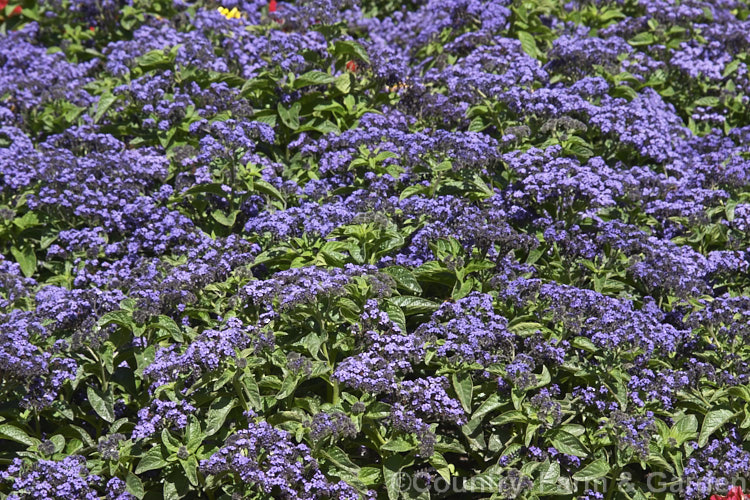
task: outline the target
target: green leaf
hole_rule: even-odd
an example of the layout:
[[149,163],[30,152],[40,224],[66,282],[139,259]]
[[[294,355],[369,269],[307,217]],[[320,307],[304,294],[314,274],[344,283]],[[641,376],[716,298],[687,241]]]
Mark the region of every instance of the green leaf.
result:
[[223,212],[223,210],[218,209],[212,211],[211,214],[212,217],[215,221],[224,226],[230,228],[234,226],[236,218],[240,211],[236,210],[229,213],[228,215]]
[[143,370],[153,362],[155,358],[155,345],[150,345],[142,352],[136,352],[135,355],[137,366],[136,375],[141,376],[143,372]]
[[719,409],[707,413],[704,419],[703,424],[698,441],[699,446],[702,447],[706,445],[711,434],[717,430],[733,418],[735,414],[732,411],[724,409]]
[[201,426],[196,416],[191,415],[188,421],[188,423],[185,429],[185,439],[187,442],[187,446],[192,449],[196,448],[202,441],[203,437],[201,431]]
[[224,424],[228,415],[235,406],[236,400],[228,396],[222,396],[210,406],[206,420],[207,425],[205,435],[207,437],[212,435],[219,431]]
[[603,10],[599,16],[597,16],[598,21],[602,23],[615,19],[623,18],[628,17],[619,10],[615,9],[611,9],[607,7],[603,7]]
[[698,431],[698,421],[696,416],[692,414],[686,414],[676,421],[670,430],[670,437],[676,440],[678,446],[688,440],[694,439]]
[[659,94],[663,97],[669,97],[673,96],[676,92],[674,88],[671,86],[668,87],[664,89],[659,89]]
[[471,477],[465,483],[464,487],[468,492],[475,493],[495,493],[499,491],[503,479],[499,474],[489,473],[483,473]]
[[537,382],[531,389],[534,389],[545,386],[551,382],[551,375],[546,365],[542,365],[542,374],[538,375]]
[[726,201],[725,209],[726,219],[731,223],[734,219],[735,215],[735,211],[738,201],[733,199]]
[[527,448],[530,445],[535,435],[537,430],[539,429],[541,425],[537,423],[529,422],[526,427],[524,440],[524,444]]
[[575,424],[566,424],[562,426],[559,429],[578,437],[582,436],[586,432],[586,428],[583,425]]
[[400,195],[399,199],[402,200],[410,197],[416,194],[425,194],[429,192],[429,186],[425,186],[421,184],[417,184],[408,187],[403,190]]
[[647,81],[643,86],[658,86],[666,82],[667,78],[667,75],[665,71],[661,69],[658,69],[652,73]]
[[504,403],[498,394],[492,394],[484,401],[480,407],[476,410],[472,416],[472,419],[482,418],[486,414],[491,412],[498,408],[502,407]]
[[177,485],[172,481],[165,479],[163,485],[163,491],[162,498],[165,500],[179,500],[180,496],[177,490]]
[[251,78],[244,83],[241,89],[241,94],[244,96],[248,96],[251,92],[255,90],[264,91],[271,91],[277,86],[275,82],[270,78],[266,75],[262,74],[255,78]]
[[271,196],[279,200],[283,203],[285,200],[282,194],[272,185],[266,181],[257,178],[254,182],[254,190],[261,193]]
[[555,491],[557,488],[557,482],[560,476],[560,465],[556,462],[544,462],[540,468],[540,474],[538,477],[538,491],[541,493],[545,493]]
[[417,314],[431,313],[438,309],[439,304],[425,298],[410,296],[398,296],[388,299],[391,303],[402,308],[407,316]]
[[412,293],[417,294],[422,294],[422,289],[413,273],[407,268],[399,266],[392,266],[385,269],[384,270],[387,274],[394,278],[399,287]]
[[539,50],[533,35],[525,31],[518,31],[518,37],[521,43],[523,49],[527,54],[533,58],[538,58],[539,54]]
[[30,436],[23,430],[15,426],[8,424],[0,424],[0,439],[4,439],[31,446],[38,444],[39,440]]
[[647,457],[646,462],[648,465],[652,466],[652,470],[667,470],[673,473],[674,469],[665,458],[658,454],[652,453]]
[[92,386],[87,386],[87,393],[89,401],[92,407],[99,416],[106,421],[111,423],[115,421],[114,408],[114,399],[110,391],[105,394],[99,389]]
[[733,60],[733,61],[726,65],[722,74],[722,77],[726,78],[728,76],[734,72],[738,69],[741,63],[742,62],[738,59]]
[[592,353],[598,352],[597,346],[589,339],[583,336],[574,338],[571,344],[574,348],[582,349]]
[[[38,13],[37,13],[35,9],[29,8],[23,8],[21,12],[21,15],[28,18],[38,22],[41,21],[41,20]],[[6,7],[10,9],[10,6]],[[10,13],[5,13],[8,14]]]
[[289,374],[285,377],[282,384],[281,388],[275,397],[279,400],[283,399],[291,395],[295,390],[300,380],[299,376]]
[[13,219],[12,223],[22,231],[29,228],[34,227],[40,224],[39,220],[37,216],[34,212],[28,212],[21,217],[17,217]]
[[472,277],[468,277],[464,282],[456,281],[450,297],[454,300],[459,300],[467,295],[476,287],[481,288],[481,283],[480,283]]
[[145,491],[142,482],[139,477],[132,473],[133,472],[128,471],[125,481],[126,485],[126,490],[140,500],[145,496]]
[[613,97],[619,97],[624,98],[631,101],[637,98],[638,94],[636,90],[629,86],[625,85],[617,85],[611,93]]
[[557,431],[551,440],[552,443],[555,448],[562,453],[584,458],[588,456],[588,452],[576,436],[564,431]]
[[482,419],[474,417],[461,427],[461,430],[471,448],[477,451],[483,451],[487,446],[482,425]]
[[293,85],[296,90],[305,86],[314,85],[322,85],[331,83],[336,80],[332,75],[316,70],[312,70],[296,78]]
[[493,425],[501,425],[518,422],[519,423],[526,423],[529,419],[520,411],[516,410],[512,410],[503,413],[491,420],[490,423]]
[[479,132],[485,129],[488,126],[484,122],[482,116],[478,116],[473,118],[470,123],[468,129],[469,132]]
[[117,100],[118,96],[113,95],[108,91],[107,91],[101,95],[97,104],[97,108],[94,117],[94,122],[98,123],[101,118],[106,112]]
[[198,465],[197,459],[193,456],[189,456],[187,460],[180,459],[180,463],[190,484],[194,486],[198,486],[198,477],[197,473]]
[[181,46],[181,43],[171,48],[169,52],[160,49],[152,50],[137,58],[137,65],[144,69],[152,69],[158,67],[167,67],[172,66],[177,52]]
[[262,409],[262,401],[261,399],[258,385],[252,375],[248,374],[242,377],[242,385],[245,389],[248,402],[253,409],[258,410]]
[[436,451],[430,458],[429,462],[446,482],[449,482],[451,477],[451,467],[450,465],[442,454]]
[[171,318],[167,316],[160,315],[157,320],[156,326],[165,331],[169,333],[172,338],[177,342],[182,343],[184,340],[180,326]]
[[444,435],[438,435],[438,440],[435,446],[435,450],[444,453],[451,453],[466,454],[467,452],[465,447],[458,439],[454,438]]
[[403,459],[400,455],[392,455],[384,460],[383,465],[383,470],[384,480],[389,500],[398,500],[402,489],[402,477],[401,470],[404,464]]
[[454,373],[452,377],[453,386],[457,394],[458,398],[467,414],[471,414],[472,409],[473,382],[470,372],[464,373]]
[[[335,124],[329,120],[324,120],[312,126],[312,129],[317,131],[323,134],[335,133],[336,135],[341,134],[340,128]],[[301,127],[300,131],[301,129],[305,127]]]
[[337,77],[335,81],[335,86],[338,90],[344,94],[348,94],[351,89],[351,77],[348,73],[344,73]]
[[391,406],[385,403],[377,401],[369,405],[365,414],[366,417],[375,420],[384,418],[391,414]]
[[472,180],[472,185],[476,187],[484,196],[486,198],[492,197],[495,193],[493,188],[485,182],[483,178],[477,174],[475,174]]
[[583,145],[576,143],[565,143],[565,149],[584,159],[587,159],[593,156],[594,154],[593,150]]
[[452,162],[448,160],[446,160],[434,165],[432,165],[432,171],[436,173],[441,172],[446,172],[452,170],[453,166]]
[[719,98],[714,96],[704,96],[694,101],[693,105],[695,106],[710,107],[714,107],[720,104]]
[[606,476],[610,471],[610,466],[607,460],[601,458],[596,460],[595,460],[587,465],[582,469],[574,474],[573,477],[576,481],[588,481],[598,479]]
[[381,445],[380,449],[395,452],[407,452],[416,449],[416,445],[411,442],[399,437],[396,437]]
[[383,476],[381,468],[377,467],[362,467],[359,471],[358,476],[359,480],[367,486],[372,486],[382,482],[383,480]]
[[295,102],[288,110],[279,102],[277,105],[277,109],[280,117],[283,123],[289,128],[293,130],[297,130],[300,126],[299,117],[299,112],[301,108],[301,104],[299,102]]
[[517,335],[524,337],[530,336],[540,332],[543,327],[543,325],[537,322],[527,322],[524,321],[516,323],[511,323],[508,328],[511,332]]
[[180,442],[175,438],[171,434],[168,428],[166,427],[161,430],[161,440],[169,453],[175,453],[179,450],[180,446]]
[[155,446],[149,450],[143,458],[142,457],[137,466],[134,474],[140,474],[147,471],[160,469],[166,466],[167,462],[163,458],[162,452],[160,446]]
[[428,261],[413,271],[420,281],[427,281],[440,283],[444,285],[452,287],[455,283],[456,279],[455,274],[447,269],[445,265],[436,261]]
[[54,452],[57,453],[61,452],[64,448],[66,442],[64,436],[60,434],[50,436],[49,440],[54,444]]
[[356,42],[347,40],[339,40],[334,43],[331,51],[331,54],[338,57],[343,56],[351,56],[366,63],[370,62],[369,56],[363,46]]
[[[399,307],[391,303],[386,302],[384,308],[390,319],[400,327],[403,332],[407,331],[406,323],[406,319],[403,310]],[[355,318],[355,321],[358,321],[358,318]]]
[[188,189],[183,193],[186,195],[204,193],[210,193],[222,197],[226,197],[227,193],[221,188],[222,184],[218,183],[208,183],[206,184],[198,184]]
[[359,475],[360,471],[360,467],[350,460],[349,455],[337,446],[334,446],[326,450],[321,451],[322,455],[324,456],[340,469],[355,475]]
[[32,277],[36,271],[37,263],[35,252],[29,246],[21,249],[12,246],[11,252],[24,275],[28,278]]
[[653,34],[648,32],[641,32],[634,37],[627,41],[629,44],[635,46],[649,45],[654,43],[655,39]]

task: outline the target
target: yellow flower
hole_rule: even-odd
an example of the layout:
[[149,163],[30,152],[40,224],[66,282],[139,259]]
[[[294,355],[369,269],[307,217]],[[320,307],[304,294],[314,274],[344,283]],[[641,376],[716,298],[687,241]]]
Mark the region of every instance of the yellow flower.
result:
[[234,8],[230,10],[224,7],[219,7],[217,10],[225,17],[228,19],[240,19],[241,16],[241,12],[235,7]]
[[399,91],[407,89],[411,87],[411,85],[405,82],[400,82],[396,84],[391,86],[386,86],[385,88],[390,92],[399,92]]

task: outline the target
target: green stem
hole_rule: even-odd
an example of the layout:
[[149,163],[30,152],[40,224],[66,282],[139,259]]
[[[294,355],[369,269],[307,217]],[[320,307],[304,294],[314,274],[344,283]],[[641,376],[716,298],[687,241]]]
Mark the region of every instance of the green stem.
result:
[[106,391],[108,384],[108,378],[106,374],[106,369],[103,361],[94,350],[90,347],[88,347],[88,350],[91,354],[99,368],[101,381],[102,391]]
[[613,477],[613,482],[608,489],[607,494],[604,500],[611,500],[613,499],[616,491],[619,478],[621,471],[621,467],[617,467],[612,475]]
[[430,197],[433,198],[435,197],[438,186],[442,178],[442,171],[440,171],[436,177],[435,177],[431,186],[430,193]]
[[339,404],[340,400],[340,391],[339,384],[337,380],[333,379],[331,382],[332,388],[332,404],[337,405]]
[[199,482],[201,486],[201,488],[204,492],[209,500],[214,500],[215,496],[213,490],[207,488],[205,482],[205,478],[201,475],[199,473]]
[[34,408],[35,425],[36,435],[40,440],[42,436],[41,429],[40,417],[38,411]]
[[248,403],[248,398],[246,397],[245,388],[240,378],[240,373],[239,371],[234,374],[232,383],[234,387],[236,393],[239,397],[239,399],[244,411],[249,411],[250,407]]
[[377,445],[378,451],[382,445],[386,443],[385,439],[381,435],[376,426],[368,426],[365,428],[363,423],[363,429],[366,435],[374,439]]

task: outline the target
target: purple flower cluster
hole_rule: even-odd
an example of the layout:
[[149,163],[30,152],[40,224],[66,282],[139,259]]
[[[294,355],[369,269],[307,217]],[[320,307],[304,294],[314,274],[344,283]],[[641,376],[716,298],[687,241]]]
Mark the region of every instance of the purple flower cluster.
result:
[[438,355],[455,363],[478,363],[484,366],[494,363],[505,357],[515,343],[515,336],[507,330],[507,320],[494,312],[493,297],[487,294],[473,293],[453,303],[445,303],[432,316],[430,322],[422,324],[417,333],[426,338],[430,338]]
[[60,461],[40,460],[32,465],[26,464],[20,459],[15,459],[6,470],[0,473],[0,478],[4,482],[12,482],[12,493],[7,497],[14,500],[29,499],[41,499],[45,500],[62,499],[73,499],[96,500],[100,498],[95,487],[102,481],[100,477],[91,473],[87,467],[85,458],[79,455],[71,455]]
[[316,442],[326,438],[332,437],[334,441],[344,438],[352,438],[356,436],[358,432],[352,420],[345,414],[341,412],[334,412],[330,413],[324,412],[320,412],[315,415],[310,424],[310,436]]
[[146,438],[165,428],[183,429],[187,424],[187,417],[195,412],[195,407],[185,401],[175,402],[155,399],[150,407],[139,410],[138,415],[139,420],[134,429],[132,435],[132,439],[136,440]]
[[320,470],[318,463],[310,454],[310,450],[305,444],[294,444],[290,435],[286,431],[274,428],[266,422],[252,423],[245,429],[240,430],[231,436],[220,450],[201,463],[201,468],[207,475],[218,475],[224,473],[234,474],[242,482],[276,498],[293,499],[339,498],[350,500],[358,500],[360,497],[352,487],[343,481],[333,482],[327,479]]
[[261,327],[246,327],[238,318],[229,318],[224,329],[218,330],[207,329],[200,334],[182,350],[177,344],[156,351],[154,361],[142,371],[145,376],[153,380],[152,388],[157,388],[163,385],[182,379],[184,383],[188,385],[192,382],[201,378],[203,374],[217,371],[225,360],[237,359],[238,351],[250,346],[261,347],[273,344],[273,337]]
[[[713,494],[720,494],[729,489],[736,478],[745,477],[750,473],[750,453],[741,445],[741,439],[737,430],[732,428],[728,437],[721,439],[713,439],[703,448],[697,451],[686,462],[684,472],[687,486],[685,492],[686,498],[690,499],[705,498]],[[694,448],[698,448],[697,443],[691,443]]]

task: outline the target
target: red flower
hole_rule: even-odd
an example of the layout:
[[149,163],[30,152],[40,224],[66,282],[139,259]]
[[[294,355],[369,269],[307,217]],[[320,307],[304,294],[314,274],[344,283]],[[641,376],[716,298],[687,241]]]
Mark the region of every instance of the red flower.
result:
[[356,62],[350,60],[346,63],[346,67],[349,71],[354,72],[356,72],[358,68]]
[[269,2],[268,9],[270,13],[275,12],[276,12],[277,8],[277,1],[275,0],[270,0]]
[[[21,14],[23,8],[19,5],[17,5],[10,14],[9,17],[13,17],[13,16]],[[4,9],[8,6],[9,0],[0,0],[0,10]]]
[[710,500],[745,500],[749,498],[748,496],[743,494],[742,488],[740,486],[736,486],[729,491],[727,496],[713,495],[711,496]]

